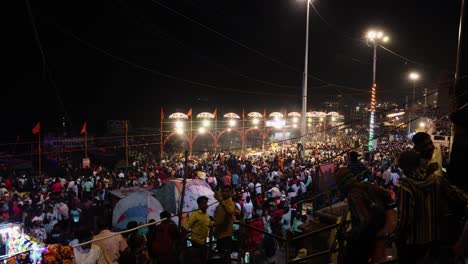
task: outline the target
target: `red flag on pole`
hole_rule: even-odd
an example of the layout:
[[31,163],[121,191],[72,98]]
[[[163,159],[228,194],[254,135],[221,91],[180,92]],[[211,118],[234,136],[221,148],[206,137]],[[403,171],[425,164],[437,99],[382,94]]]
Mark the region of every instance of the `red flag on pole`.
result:
[[165,119],[164,118],[163,106],[162,108],[161,106],[161,120]]
[[40,132],[40,122],[38,122],[34,128],[32,130],[32,134],[36,134]]
[[266,119],[266,110],[264,108],[263,118]]
[[87,132],[87,121],[85,121],[80,132],[80,134],[88,133]]
[[214,117],[218,116],[217,115],[217,109],[216,107],[213,113]]
[[187,113],[187,116],[192,116],[192,109],[191,107]]

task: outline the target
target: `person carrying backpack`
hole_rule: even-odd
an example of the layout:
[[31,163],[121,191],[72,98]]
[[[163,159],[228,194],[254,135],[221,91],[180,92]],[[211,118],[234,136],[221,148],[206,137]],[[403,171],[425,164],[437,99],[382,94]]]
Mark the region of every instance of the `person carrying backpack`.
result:
[[393,232],[396,226],[390,225],[394,220],[395,205],[388,191],[371,184],[359,182],[354,173],[348,168],[340,168],[334,175],[336,183],[343,196],[347,198],[351,221],[352,230],[344,235],[347,242],[345,253],[345,263],[368,263],[370,259],[372,263],[378,262],[381,254],[375,251],[381,248],[380,244],[385,241],[386,234]]
[[180,235],[177,225],[170,219],[171,215],[168,211],[164,211],[160,213],[160,218],[164,220],[156,228],[152,237],[152,246],[150,250],[150,255],[159,263],[175,264],[179,263],[178,258],[178,247],[181,236]]

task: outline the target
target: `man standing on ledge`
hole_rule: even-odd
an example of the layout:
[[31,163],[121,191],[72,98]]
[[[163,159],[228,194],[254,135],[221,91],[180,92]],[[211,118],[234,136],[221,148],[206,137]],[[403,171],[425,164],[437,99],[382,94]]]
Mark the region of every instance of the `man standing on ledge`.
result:
[[233,224],[234,220],[235,205],[231,198],[232,188],[229,184],[222,187],[221,192],[215,193],[215,198],[219,201],[219,205],[217,207],[215,211],[215,232],[217,243],[217,248],[221,255],[222,254],[224,260],[229,260],[232,247]]

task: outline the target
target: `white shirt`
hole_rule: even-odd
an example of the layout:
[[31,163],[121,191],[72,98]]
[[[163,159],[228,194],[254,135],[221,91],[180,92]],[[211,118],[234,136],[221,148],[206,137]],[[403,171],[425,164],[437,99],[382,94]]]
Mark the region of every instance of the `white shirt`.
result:
[[283,214],[281,220],[281,225],[283,229],[290,229],[291,227],[291,210],[289,210],[288,213]]
[[247,203],[247,202],[243,204],[244,208],[244,213],[245,219],[252,219],[252,215],[254,207],[253,206],[252,202]]
[[306,185],[302,182],[300,182],[300,186],[301,190],[302,193],[306,193],[307,192]]
[[262,193],[262,189],[261,186],[263,186],[259,183],[256,183],[255,186],[256,192],[257,194],[261,194]]
[[391,176],[391,180],[393,185],[395,186],[399,186],[399,174],[397,173],[392,173]]
[[102,252],[102,251],[99,246],[92,244],[90,249],[82,249],[81,247],[77,247],[73,249],[74,253],[75,263],[78,264],[106,264],[106,261]]

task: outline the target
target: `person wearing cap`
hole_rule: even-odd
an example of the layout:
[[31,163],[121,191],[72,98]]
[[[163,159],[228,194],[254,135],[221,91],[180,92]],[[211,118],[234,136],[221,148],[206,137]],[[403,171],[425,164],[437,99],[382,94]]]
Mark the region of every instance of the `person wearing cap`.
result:
[[364,180],[364,179],[369,177],[371,174],[370,170],[357,158],[359,158],[359,154],[355,151],[351,151],[349,154],[349,161],[347,165],[347,169],[348,167],[356,176],[358,180]]
[[458,208],[465,208],[468,203],[468,196],[462,191],[451,185],[445,177],[440,177],[433,172],[428,174],[429,170],[424,171],[420,166],[421,157],[419,153],[411,151],[405,151],[400,154],[398,161],[400,167],[403,171],[403,177],[400,178],[400,195],[398,233],[399,259],[404,263],[416,263],[421,260],[425,263],[431,259],[435,259],[439,253],[441,242],[451,228],[459,223],[448,222],[449,219],[442,216],[452,215],[447,208],[458,206]]
[[208,204],[209,199],[205,196],[201,196],[197,198],[197,202],[199,209],[191,213],[187,222],[182,225],[185,230],[191,230],[191,237],[192,247],[190,251],[188,256],[192,263],[205,263],[207,259],[207,253],[206,240],[208,236],[209,230],[210,227],[214,226],[214,222],[210,220],[210,218],[207,212]]
[[371,184],[359,182],[354,173],[348,168],[339,168],[334,176],[337,186],[343,196],[347,199],[351,218],[351,231],[345,235],[347,242],[345,257],[345,263],[368,263],[370,258],[374,263],[382,257],[382,252],[377,253],[373,250],[377,243],[383,244],[384,237],[377,237],[386,226],[386,212],[393,209],[395,205],[388,191]]

